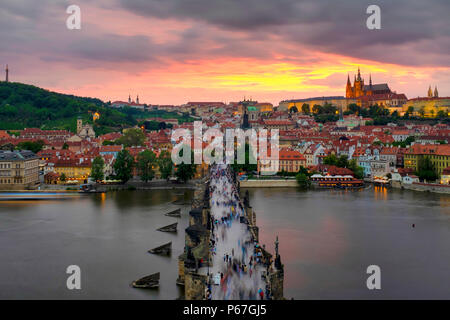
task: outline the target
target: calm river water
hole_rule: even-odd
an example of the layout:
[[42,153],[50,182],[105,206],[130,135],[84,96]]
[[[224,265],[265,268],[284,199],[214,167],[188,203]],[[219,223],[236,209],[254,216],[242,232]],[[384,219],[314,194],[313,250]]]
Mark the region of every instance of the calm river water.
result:
[[[273,252],[275,236],[279,236],[281,257],[285,267],[285,297],[299,299],[404,299],[435,298],[450,299],[450,196],[406,191],[373,188],[363,191],[313,191],[303,192],[292,189],[250,189],[250,202],[257,214],[261,242]],[[190,205],[182,205],[182,219],[168,217],[163,214],[181,206],[171,203],[180,198],[190,199],[192,192],[186,191],[184,197],[181,190],[160,190],[156,191],[126,191],[89,195],[65,201],[36,201],[0,202],[0,299],[175,299],[181,294],[175,283],[177,275],[177,258],[184,248],[184,229],[187,225]],[[161,272],[160,290],[140,290],[129,287],[132,281],[155,272]],[[81,269],[81,290],[67,290],[66,285],[66,267],[77,264]],[[368,290],[366,286],[366,267],[377,264],[381,269],[381,290]],[[148,254],[147,250],[172,240],[172,257],[164,257]],[[156,228],[179,221],[178,234],[160,233]]]

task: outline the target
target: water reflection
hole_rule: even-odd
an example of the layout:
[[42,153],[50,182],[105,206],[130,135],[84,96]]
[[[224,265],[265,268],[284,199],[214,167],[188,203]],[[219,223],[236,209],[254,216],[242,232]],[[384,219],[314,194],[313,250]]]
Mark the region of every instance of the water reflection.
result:
[[[249,189],[251,205],[257,214],[256,221],[260,228],[260,239],[273,253],[275,237],[279,235],[279,248],[285,268],[285,297],[298,299],[325,298],[333,299],[420,298],[450,298],[448,272],[450,265],[450,196],[400,190],[370,189],[359,191],[329,190],[300,192],[295,189]],[[178,257],[184,249],[184,230],[187,226],[192,191],[170,190],[112,192],[88,195],[75,200],[55,201],[32,201],[0,202],[0,250],[2,254],[0,266],[0,298],[47,299],[175,299],[181,292],[175,284]],[[65,268],[71,264],[79,264],[85,277],[82,292],[74,293],[65,289]],[[383,291],[375,293],[366,289],[366,266],[377,263],[382,269]],[[155,272],[161,272],[161,287],[158,291],[138,290],[130,287],[131,281]],[[163,257],[149,254],[147,250],[172,241],[172,257]],[[156,231],[157,227],[168,225],[178,221],[178,234],[169,234]],[[182,219],[170,218],[163,214],[182,207]]]
[[[274,250],[273,241],[278,234],[280,241],[280,251],[285,268],[285,297],[313,299],[396,298],[450,298],[450,291],[447,286],[448,272],[450,265],[450,236],[449,227],[450,197],[446,195],[417,193],[409,191],[394,190],[378,187],[373,190],[354,191],[334,190],[300,192],[290,189],[249,189],[253,208],[257,214],[257,222],[260,227],[261,242],[266,243],[269,250]],[[375,295],[365,287],[366,276],[365,269],[369,264],[379,264],[383,271],[384,291]],[[414,222],[417,228],[411,227]]]

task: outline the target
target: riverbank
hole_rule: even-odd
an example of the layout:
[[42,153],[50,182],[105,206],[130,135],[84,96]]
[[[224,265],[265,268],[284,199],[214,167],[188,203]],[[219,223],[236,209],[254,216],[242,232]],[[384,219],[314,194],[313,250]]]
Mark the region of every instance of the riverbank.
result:
[[[96,191],[102,192],[120,190],[161,190],[184,189],[195,189],[195,184],[197,180],[191,180],[185,183],[175,183],[165,180],[156,180],[150,181],[146,183],[141,181],[135,180],[131,180],[124,184],[93,184]],[[55,192],[73,192],[79,190],[79,185],[65,185],[59,184],[55,185],[51,184],[41,184],[41,185],[39,190],[33,190],[33,192],[46,192],[50,191]],[[27,192],[25,191],[19,191],[22,192]],[[29,190],[26,191],[30,192]]]
[[290,187],[298,187],[298,183],[297,183],[296,179],[251,179],[247,180],[241,180],[239,185],[243,188],[269,188]]
[[431,184],[416,182],[409,184],[393,181],[392,183],[392,187],[394,188],[410,190],[422,192],[428,192],[444,194],[450,194],[450,185],[435,184]]

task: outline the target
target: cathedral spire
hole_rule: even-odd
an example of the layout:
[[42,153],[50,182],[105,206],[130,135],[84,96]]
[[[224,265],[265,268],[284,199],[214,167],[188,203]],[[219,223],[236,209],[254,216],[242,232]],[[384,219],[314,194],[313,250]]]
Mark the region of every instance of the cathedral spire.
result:
[[351,86],[350,78],[349,77],[349,73],[348,75],[347,86]]
[[438,97],[438,93],[437,86],[435,86],[434,95],[434,97],[438,98],[436,97]]
[[360,81],[361,81],[361,78],[360,69],[358,66],[358,73],[357,80]]
[[139,96],[137,94],[136,103],[139,104]]
[[372,88],[372,84],[371,75],[370,73],[369,80],[369,84],[370,88]]
[[428,97],[433,97],[433,93],[431,87],[431,86],[430,84],[428,91]]
[[131,95],[129,93],[128,103],[131,103]]

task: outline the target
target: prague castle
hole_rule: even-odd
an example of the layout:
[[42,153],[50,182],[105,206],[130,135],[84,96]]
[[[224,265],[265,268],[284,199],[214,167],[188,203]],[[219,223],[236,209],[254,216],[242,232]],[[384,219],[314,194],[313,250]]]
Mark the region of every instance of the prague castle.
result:
[[376,84],[372,84],[372,80],[370,75],[368,86],[366,85],[360,73],[360,69],[358,68],[357,76],[355,76],[353,85],[351,84],[349,75],[348,78],[346,88],[346,97],[347,101],[354,100],[356,104],[362,107],[368,107],[376,104],[388,108],[390,112],[399,111],[407,99],[406,95],[402,93],[398,94],[390,89],[387,83]]
[[372,84],[372,80],[370,75],[369,84],[367,85],[364,84],[364,79],[361,78],[360,70],[358,67],[358,74],[359,75],[355,76],[353,87],[350,81],[350,77],[348,77],[346,88],[346,98],[349,99],[375,95],[380,94],[390,94],[391,90],[386,83],[378,84]]

